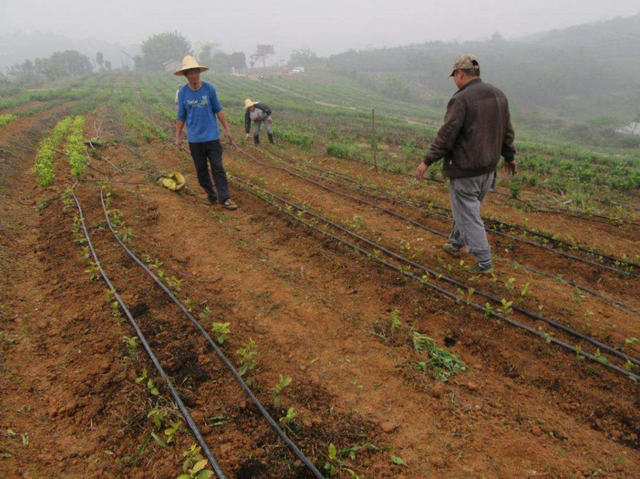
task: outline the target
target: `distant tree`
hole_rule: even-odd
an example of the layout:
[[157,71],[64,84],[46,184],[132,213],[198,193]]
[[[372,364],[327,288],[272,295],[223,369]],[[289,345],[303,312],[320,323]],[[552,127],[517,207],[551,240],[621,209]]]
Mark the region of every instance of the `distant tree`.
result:
[[[165,32],[151,36],[142,42],[141,48],[142,56],[142,62],[141,67],[149,71],[162,71],[164,67],[164,63],[170,60],[181,60],[184,56],[193,54],[190,42],[180,33],[176,31],[174,32]],[[138,68],[137,62],[135,67]]]
[[246,70],[247,68],[245,52],[234,52],[229,56],[230,66],[236,70]]
[[106,61],[105,63],[105,67],[108,71],[112,71],[112,65],[110,61]]
[[254,68],[255,62],[254,58],[253,60],[253,55],[251,58],[252,58],[250,62],[249,63],[250,67],[253,68]]
[[140,55],[136,55],[133,57],[134,65],[134,70],[139,71],[143,70],[144,68],[144,60],[142,56]]
[[198,52],[198,59],[203,65],[212,67],[213,63],[213,58],[218,51],[219,53],[219,44],[211,42],[206,42],[201,44]]
[[256,61],[261,60],[263,64],[263,68],[266,68],[266,59],[267,57],[275,54],[275,50],[273,45],[267,45],[261,44],[256,46],[256,52],[250,57]]
[[70,50],[62,52],[56,52],[50,56],[49,62],[53,66],[59,66],[62,70],[66,69],[66,75],[62,76],[81,75],[85,75],[91,73],[93,70],[89,57],[74,50]]
[[307,48],[304,48],[299,50],[295,50],[291,53],[290,58],[289,65],[293,67],[298,66],[303,66],[307,67],[312,65],[318,63],[319,60],[315,52]]
[[103,67],[104,61],[104,57],[102,52],[97,52],[96,55],[96,62],[99,66],[101,70]]
[[491,37],[491,41],[494,42],[499,42],[503,40],[503,37],[501,33],[497,32],[495,32]]
[[212,60],[207,64],[203,62],[205,65],[209,66],[216,72],[229,72],[231,69],[231,67],[229,55],[221,51],[218,51],[213,54]]
[[52,80],[74,75],[83,75],[91,73],[93,69],[90,58],[74,50],[69,50],[62,52],[56,52],[49,58],[38,58],[34,61],[28,60],[21,64],[15,65],[8,69],[7,74],[13,81],[28,82],[32,82],[44,78]]

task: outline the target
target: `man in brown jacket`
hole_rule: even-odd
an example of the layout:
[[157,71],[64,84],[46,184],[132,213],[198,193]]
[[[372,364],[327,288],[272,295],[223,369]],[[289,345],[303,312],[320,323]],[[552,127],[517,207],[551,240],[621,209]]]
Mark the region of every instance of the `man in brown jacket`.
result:
[[416,169],[416,177],[421,180],[430,165],[444,158],[443,174],[450,179],[450,189],[453,217],[453,226],[449,243],[442,245],[445,251],[455,257],[461,257],[465,245],[469,252],[475,255],[478,263],[470,270],[475,273],[493,273],[491,250],[480,213],[480,207],[490,188],[496,168],[501,156],[505,159],[504,167],[506,172],[513,175],[517,172],[517,164],[515,160],[514,131],[511,123],[507,98],[500,90],[480,80],[480,66],[473,55],[465,54],[456,59],[451,76],[459,89],[449,101],[444,122],[428,151],[425,160]]

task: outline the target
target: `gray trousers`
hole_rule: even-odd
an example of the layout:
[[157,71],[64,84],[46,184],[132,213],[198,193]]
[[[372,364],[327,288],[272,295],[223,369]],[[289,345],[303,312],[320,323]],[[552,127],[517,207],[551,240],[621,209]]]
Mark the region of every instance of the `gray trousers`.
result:
[[265,127],[265,128],[268,134],[272,134],[272,119],[269,115],[265,120],[258,120],[254,121],[254,127],[253,132],[254,136],[259,136],[261,125],[264,121]]
[[492,172],[483,175],[466,178],[451,178],[450,183],[450,189],[453,217],[453,226],[449,242],[456,248],[467,246],[469,253],[473,253],[481,264],[491,261],[491,250],[480,213],[480,208],[491,186],[494,175]]

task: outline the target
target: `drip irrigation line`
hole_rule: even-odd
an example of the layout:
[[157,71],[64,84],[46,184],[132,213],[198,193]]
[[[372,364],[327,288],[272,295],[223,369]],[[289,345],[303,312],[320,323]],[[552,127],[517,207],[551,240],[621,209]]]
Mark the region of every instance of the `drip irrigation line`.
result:
[[[522,203],[535,212],[546,213],[564,214],[571,217],[574,217],[586,220],[589,219],[598,218],[612,222],[627,224],[627,225],[634,226],[634,224],[621,219],[620,220],[599,214],[582,213],[569,210],[565,208],[543,209],[538,207],[531,203],[519,198],[511,198]],[[375,166],[370,162],[364,160],[353,158],[338,157],[344,160],[362,163],[371,166]],[[406,177],[413,177],[413,175],[406,173],[393,171],[388,169],[383,169],[388,173],[394,174]],[[510,198],[510,195],[494,191],[492,194],[506,198]],[[428,180],[432,180],[439,183],[444,183],[444,180],[433,178],[428,178]]]
[[578,289],[604,301],[612,304],[629,311],[634,312],[640,312],[639,309],[610,297],[604,295],[570,280],[562,278],[560,276],[551,274],[540,270],[517,263],[515,263],[518,267],[536,274],[568,284]]
[[109,229],[119,244],[125,251],[156,283],[170,298],[180,309],[201,333],[218,356],[231,372],[237,382],[245,392],[274,431],[287,445],[291,450],[318,479],[325,479],[319,471],[296,445],[286,434],[268,412],[243,379],[231,362],[213,340],[206,330],[162,281],[149,269],[147,265],[136,256],[126,245],[121,239],[115,230],[110,220],[104,199],[103,188],[101,188],[100,195],[103,210]]
[[[585,253],[607,259],[613,262],[636,268],[640,268],[640,264],[612,256],[605,253],[596,252],[579,245],[574,245],[566,241],[554,238],[550,236],[519,225],[504,222],[496,219],[488,218],[482,218],[488,223],[497,225],[503,228],[513,229],[521,231],[573,249],[577,249]],[[380,190],[365,185],[345,175],[338,174],[328,170],[310,165],[304,165],[315,170],[342,178],[353,183],[360,187],[346,185],[343,183],[327,178],[322,178],[348,188],[355,188],[379,199],[385,199],[400,204],[413,207],[418,206],[433,208],[451,213],[451,209],[428,202],[421,201],[411,204],[380,193]],[[265,148],[266,151],[275,156],[291,163],[300,164],[300,163],[273,152],[271,149]],[[499,234],[503,233],[496,229],[486,228],[487,231]],[[451,219],[451,214],[443,215],[438,213],[437,216],[444,218]],[[507,236],[521,241],[525,241],[515,237]],[[376,194],[370,193],[367,189],[374,191]],[[541,247],[545,246],[533,243]],[[297,170],[301,170],[298,166]]]
[[[239,187],[278,209],[282,213],[296,221],[321,234],[359,253],[363,253],[377,262],[406,276],[458,302],[462,301],[477,311],[488,314],[494,317],[537,336],[550,344],[555,344],[574,353],[578,356],[582,356],[607,367],[636,381],[640,381],[640,376],[608,362],[605,362],[594,355],[586,352],[570,344],[547,335],[530,326],[493,311],[489,313],[484,307],[469,301],[445,289],[422,278],[417,275],[383,259],[378,257],[365,249],[322,229],[287,211],[254,190],[261,190],[264,194],[317,218],[318,216],[301,207],[290,202],[235,176],[231,179],[239,182]],[[332,224],[328,220],[326,224]]]
[[[345,179],[347,181],[354,183],[354,186],[346,185],[338,181],[318,175],[321,178],[349,188],[353,188],[379,199],[384,199],[393,203],[411,207],[417,206],[380,193],[375,194],[365,189],[362,184],[350,177],[314,166],[308,165],[311,168],[332,175]],[[579,284],[569,280],[564,280],[569,284],[593,296],[630,311],[637,312],[637,309],[611,298],[610,298]],[[401,215],[397,215],[401,218],[405,219],[418,226],[439,236],[448,237],[445,233],[440,232],[427,227]],[[554,275],[532,268],[524,267],[530,271],[549,278],[558,279]],[[274,152],[270,148],[265,148],[266,151],[284,160],[291,162],[291,160]],[[421,203],[429,208],[433,207],[447,211],[451,211],[446,208],[430,203]],[[430,214],[434,214],[439,217],[450,219],[450,216],[431,211]],[[370,204],[361,199],[347,195],[347,196],[365,204]],[[378,205],[371,206],[378,207],[395,215],[397,213],[386,210]],[[504,223],[510,227],[514,227],[523,228],[517,226]],[[535,232],[522,228],[526,231],[536,234]],[[620,261],[616,258],[608,257],[613,260]],[[234,141],[233,145],[240,149]],[[320,186],[326,189],[324,185],[318,185]],[[375,191],[375,188],[367,187]],[[539,233],[539,236],[543,237],[545,236]],[[634,263],[626,263],[630,265],[634,265]],[[187,147],[182,147],[186,151]],[[607,257],[605,254],[601,256]]]
[[[356,201],[382,210],[394,216],[398,217],[411,223],[416,226],[431,232],[442,237],[448,238],[448,235],[439,231],[435,230],[404,216],[380,206],[350,195],[327,188],[326,186],[309,179],[303,178],[307,181],[310,181],[318,186],[327,190],[352,199]],[[567,280],[566,282],[596,297],[628,310],[636,312],[637,310],[634,308],[616,300],[607,297],[599,293],[572,281]],[[532,268],[524,267],[528,270],[546,277],[557,279],[557,277],[551,274]],[[298,176],[296,173],[289,173]],[[331,179],[327,178],[327,180],[332,181]],[[341,185],[349,187],[343,184]]]
[[128,318],[140,340],[158,372],[168,388],[173,398],[191,430],[202,448],[216,475],[220,479],[226,479],[226,476],[217,462],[189,412],[180,397],[172,382],[165,372],[149,344],[144,334],[130,312],[126,305],[109,279],[100,262],[91,240],[85,221],[81,205],[74,191],[76,184],[72,189],[72,194],[79,212],[83,231],[95,263],[98,268],[103,279]]
[[[272,165],[258,159],[244,150],[234,143],[237,149],[243,154],[254,161],[266,167],[284,171],[291,175],[316,185],[335,194],[347,197],[381,210],[410,222],[416,226],[438,235],[447,237],[449,236],[432,229],[420,223],[403,216],[398,213],[375,204],[333,189],[329,187],[297,173],[284,166]],[[503,237],[551,252],[595,267],[611,271],[618,274],[640,278],[640,275],[621,270],[594,262],[538,243],[492,229],[485,228],[487,231],[499,236]],[[438,208],[444,209],[442,206]]]
[[[396,260],[428,273],[450,284],[463,289],[465,291],[470,290],[469,286],[459,281],[444,275],[400,255],[336,223],[305,208],[288,201],[263,189],[266,193],[280,201],[321,221],[339,230]],[[587,342],[611,354],[634,364],[640,367],[640,360],[628,355],[593,338],[584,334],[574,330],[563,324],[515,305],[512,305],[512,309],[536,321],[542,321],[570,335]],[[502,304],[502,300],[494,295],[476,289],[473,293],[492,301],[497,304]]]

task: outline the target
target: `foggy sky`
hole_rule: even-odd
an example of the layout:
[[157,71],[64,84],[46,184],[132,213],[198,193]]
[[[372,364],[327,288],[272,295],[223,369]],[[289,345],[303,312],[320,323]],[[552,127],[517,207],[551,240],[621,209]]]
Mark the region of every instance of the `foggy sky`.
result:
[[638,0],[483,0],[450,1],[410,0],[244,0],[237,1],[203,0],[0,0],[0,32],[7,33],[19,30],[26,32],[54,32],[75,39],[93,38],[127,44],[138,43],[151,34],[177,29],[193,43],[212,41],[220,44],[224,51],[243,51],[249,55],[258,43],[275,44],[276,60],[287,57],[292,49],[310,48],[321,55],[371,47],[393,46],[437,40],[446,41],[483,39],[498,31],[508,39],[542,31],[639,13]]

